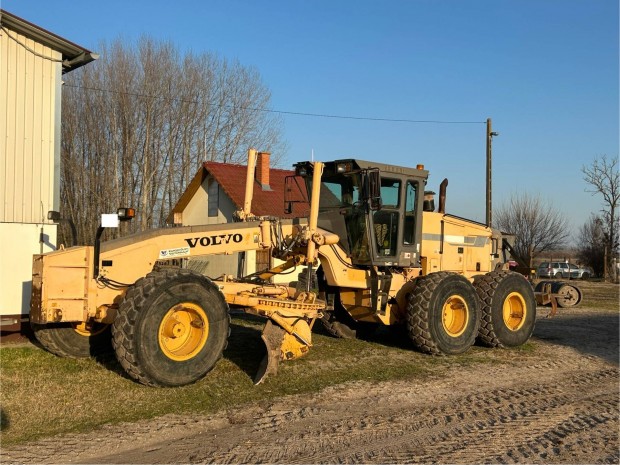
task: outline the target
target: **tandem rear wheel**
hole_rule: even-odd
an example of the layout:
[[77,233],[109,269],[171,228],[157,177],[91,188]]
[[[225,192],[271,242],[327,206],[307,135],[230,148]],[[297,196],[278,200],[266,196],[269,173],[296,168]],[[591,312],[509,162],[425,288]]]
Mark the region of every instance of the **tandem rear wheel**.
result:
[[206,277],[186,269],[178,269],[152,272],[138,281],[129,289],[118,310],[117,316],[112,326],[113,346],[118,360],[129,375],[140,383],[153,386],[179,386],[193,383],[204,377],[221,357],[227,344],[229,333],[229,316],[227,303],[216,285]]
[[494,271],[488,274],[475,277],[474,286],[481,302],[482,308],[482,315],[479,333],[479,339],[482,344],[491,347],[514,347],[524,344],[532,336],[536,317],[536,302],[534,292],[529,282],[519,273],[508,271]]
[[474,343],[478,332],[480,316],[480,308],[478,298],[472,284],[464,277],[455,273],[443,272],[436,272],[416,279],[415,286],[409,297],[406,317],[408,334],[415,347],[424,352],[434,354],[459,354],[468,350]]

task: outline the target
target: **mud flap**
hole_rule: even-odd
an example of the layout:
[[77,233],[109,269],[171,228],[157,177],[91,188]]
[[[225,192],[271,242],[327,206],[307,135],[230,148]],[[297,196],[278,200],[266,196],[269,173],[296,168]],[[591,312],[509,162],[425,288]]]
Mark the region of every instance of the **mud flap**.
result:
[[261,383],[268,376],[277,373],[279,361],[281,357],[281,348],[286,332],[283,328],[275,324],[270,320],[268,320],[263,330],[261,337],[265,344],[266,348],[266,353],[254,378],[254,384],[257,385]]

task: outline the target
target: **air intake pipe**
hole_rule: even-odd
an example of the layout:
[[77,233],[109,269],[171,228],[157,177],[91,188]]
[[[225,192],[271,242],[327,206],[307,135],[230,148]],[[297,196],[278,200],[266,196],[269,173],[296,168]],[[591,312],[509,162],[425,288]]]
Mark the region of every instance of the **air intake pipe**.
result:
[[444,178],[440,185],[438,213],[446,214],[445,213],[446,193],[446,189],[448,185],[448,179]]

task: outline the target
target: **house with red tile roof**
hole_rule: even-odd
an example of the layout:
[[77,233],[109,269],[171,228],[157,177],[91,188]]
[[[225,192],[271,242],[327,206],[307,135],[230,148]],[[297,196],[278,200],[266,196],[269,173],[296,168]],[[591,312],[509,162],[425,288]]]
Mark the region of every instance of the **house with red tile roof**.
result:
[[[204,162],[168,216],[167,223],[175,225],[184,226],[229,223],[234,221],[233,214],[243,208],[244,202],[247,166],[243,165],[217,162]],[[309,211],[309,204],[305,202],[295,202],[291,213],[285,213],[284,206],[285,178],[294,175],[294,171],[274,168],[270,167],[270,154],[266,152],[258,152],[254,178],[253,198],[250,212],[256,216],[271,216],[283,218],[305,217]],[[192,267],[208,276],[215,277],[227,274],[235,276],[248,274],[274,265],[269,251],[261,252],[245,252],[245,258],[239,254],[209,256],[199,260],[200,264]],[[303,200],[303,193],[299,190],[293,194],[296,200]]]

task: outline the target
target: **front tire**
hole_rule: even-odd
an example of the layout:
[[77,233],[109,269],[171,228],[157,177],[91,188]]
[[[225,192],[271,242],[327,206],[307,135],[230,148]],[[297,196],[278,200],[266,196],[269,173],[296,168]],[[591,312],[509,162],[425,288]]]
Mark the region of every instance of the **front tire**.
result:
[[482,305],[482,315],[479,333],[479,340],[485,345],[491,347],[515,347],[523,344],[532,336],[536,317],[536,302],[533,289],[529,282],[520,274],[508,271],[496,271],[477,277],[474,281],[474,286]]
[[143,384],[154,386],[178,386],[190,384],[204,377],[221,357],[226,346],[229,334],[229,321],[228,306],[217,286],[206,277],[185,269],[152,272],[135,283],[129,290],[119,307],[117,316],[112,327],[113,345],[119,362],[131,377]]
[[478,332],[480,316],[480,307],[477,295],[471,283],[461,275],[445,272],[438,272],[417,278],[414,289],[410,296],[407,308],[407,328],[409,336],[415,346],[423,352],[434,354],[459,354],[465,352],[473,345]]

